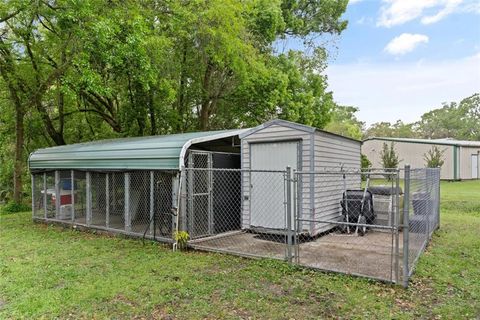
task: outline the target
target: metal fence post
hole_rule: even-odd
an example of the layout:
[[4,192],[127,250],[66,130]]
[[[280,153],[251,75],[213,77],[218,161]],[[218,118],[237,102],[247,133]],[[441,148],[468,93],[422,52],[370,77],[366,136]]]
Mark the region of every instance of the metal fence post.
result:
[[71,174],[70,172],[71,178],[71,220],[72,224],[74,223],[75,219],[75,185],[74,174],[74,170],[71,170]]
[[131,223],[130,202],[130,174],[127,172],[124,177],[124,186],[125,190],[124,199],[124,207],[125,227],[125,231],[130,232],[131,230]]
[[212,170],[213,164],[212,154],[210,152],[207,156],[207,175],[208,183],[207,181],[208,187],[207,185],[208,199],[208,217],[207,215],[208,223],[208,234],[210,235],[214,234],[214,230],[213,209],[213,174]]
[[436,227],[437,229],[440,228],[440,205],[441,185],[440,181],[441,175],[441,169],[439,166],[436,171],[437,175],[436,173],[437,192],[436,199],[437,210],[436,215],[437,223]]
[[35,218],[35,175],[33,174],[31,174],[31,183],[32,199],[31,204],[32,202],[32,220],[34,216]]
[[291,181],[292,183],[291,174],[291,167],[287,165],[286,170],[286,207],[287,241],[287,257],[286,257],[288,262],[292,262],[292,194]]
[[[187,212],[191,212],[189,208],[187,210],[187,203],[190,204],[187,199],[188,195],[187,192],[187,177],[186,170],[184,166],[181,167],[179,182],[180,186],[179,191],[180,195],[179,206],[177,213],[178,214],[177,219],[176,227],[175,231],[181,230],[183,231],[187,231]],[[190,189],[188,189],[188,192],[190,192]],[[181,223],[181,225],[178,224]]]
[[154,189],[154,171],[150,171],[150,206],[149,210],[150,220],[150,234],[154,234]]
[[295,169],[294,168],[292,177],[293,191],[293,215],[294,237],[294,244],[293,242],[294,249],[294,253],[293,253],[295,260],[294,262],[298,264],[299,262],[299,232],[301,229],[299,218],[298,205],[298,200],[299,200],[297,192],[298,192],[297,186],[298,180],[297,173]]
[[110,195],[109,188],[110,190],[109,179],[110,176],[108,172],[105,176],[105,184],[106,200],[106,204],[105,209],[106,211],[105,224],[108,229],[110,226]]
[[60,173],[57,169],[55,172],[55,214],[55,218],[59,218],[60,216],[61,197],[60,184]]
[[399,237],[400,218],[399,201],[400,179],[400,170],[398,169],[396,170],[395,189],[396,189],[394,194],[395,196],[394,201],[395,205],[394,212],[394,218],[393,216],[394,222],[395,242],[395,283],[399,283],[400,273],[400,260]]
[[47,181],[46,174],[44,171],[43,176],[43,191],[44,189],[43,195],[44,215],[44,219],[47,219],[47,211],[48,213],[47,202],[48,198],[47,197]]
[[92,216],[92,203],[91,184],[91,174],[90,172],[86,172],[86,207],[87,205],[86,212],[86,222],[87,226],[91,226]]
[[405,288],[408,287],[409,277],[409,209],[410,201],[409,197],[410,193],[410,165],[405,165],[404,172],[404,199],[403,222],[403,285]]
[[429,168],[425,168],[425,183],[428,196],[427,202],[426,219],[426,243],[428,243],[430,237],[431,227],[432,226],[430,226],[433,213],[433,209],[434,209],[432,205],[433,201],[432,200],[432,188],[431,169]]

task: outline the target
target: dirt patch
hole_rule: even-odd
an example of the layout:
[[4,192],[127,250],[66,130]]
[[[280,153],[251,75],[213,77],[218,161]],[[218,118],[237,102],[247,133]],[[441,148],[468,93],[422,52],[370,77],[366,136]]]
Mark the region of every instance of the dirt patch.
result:
[[167,307],[163,306],[157,306],[152,312],[150,316],[146,317],[146,319],[155,320],[173,320],[177,318],[174,315],[170,314]]
[[133,306],[137,306],[137,303],[129,299],[123,295],[119,294],[120,295],[116,295],[112,300],[112,302],[116,303],[120,303],[133,307]]

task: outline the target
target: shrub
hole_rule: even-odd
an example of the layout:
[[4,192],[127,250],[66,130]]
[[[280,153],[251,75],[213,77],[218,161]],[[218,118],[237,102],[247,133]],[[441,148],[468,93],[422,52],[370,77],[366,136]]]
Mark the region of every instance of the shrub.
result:
[[[398,168],[398,166],[400,162],[399,158],[395,150],[394,143],[392,142],[389,147],[387,143],[383,143],[383,147],[381,152],[380,154],[382,163],[382,167],[388,172],[394,171],[394,169]],[[390,175],[386,175],[387,180],[389,180],[393,177]]]
[[10,202],[2,208],[2,212],[5,213],[13,213],[29,211],[31,210],[30,206],[21,203]]
[[361,155],[361,168],[364,169],[369,169],[372,165],[371,161],[368,159],[366,155],[362,154]]
[[424,159],[426,162],[426,167],[429,168],[433,168],[442,167],[444,163],[443,156],[445,152],[445,148],[444,150],[440,150],[437,146],[432,146],[432,148],[424,154]]
[[[368,159],[366,155],[362,154],[361,155],[361,166],[362,172],[367,171],[371,168],[372,164],[370,160]],[[366,180],[366,176],[363,174],[362,174],[361,178],[363,182],[364,181]]]
[[174,233],[174,238],[177,243],[177,248],[180,250],[186,249],[187,247],[187,243],[190,238],[188,232],[184,231],[179,231]]

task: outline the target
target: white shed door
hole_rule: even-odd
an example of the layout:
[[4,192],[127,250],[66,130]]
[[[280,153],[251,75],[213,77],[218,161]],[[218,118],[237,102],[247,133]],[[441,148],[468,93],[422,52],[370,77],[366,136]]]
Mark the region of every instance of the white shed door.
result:
[[[250,190],[251,206],[251,226],[272,229],[283,229],[286,227],[285,210],[285,189],[284,178],[281,173],[257,172],[253,171],[251,174],[251,186]],[[293,169],[298,169],[298,150],[299,142],[290,142],[256,143],[250,145],[251,167],[252,170],[285,170],[288,165]]]
[[472,154],[471,157],[472,176],[472,179],[478,179],[478,162],[479,164],[478,158],[478,154]]

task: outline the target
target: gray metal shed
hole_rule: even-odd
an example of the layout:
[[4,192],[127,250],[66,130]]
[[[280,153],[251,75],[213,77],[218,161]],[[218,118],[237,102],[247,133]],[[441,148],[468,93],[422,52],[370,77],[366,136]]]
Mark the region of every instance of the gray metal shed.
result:
[[[310,172],[318,172],[324,170],[340,170],[341,168],[360,169],[361,165],[360,154],[361,145],[360,141],[307,126],[283,120],[273,120],[239,134],[241,145],[241,154],[242,170],[284,170],[288,166],[297,171]],[[339,205],[344,186],[337,176],[320,176],[316,174],[309,175],[305,174],[302,179],[297,195],[298,212],[304,217],[313,220],[335,220],[340,216]],[[273,206],[268,207],[269,212],[259,216],[257,208],[261,203],[264,197],[281,197],[281,194],[266,193],[266,188],[275,189],[269,181],[267,186],[262,179],[257,179],[251,174],[244,174],[242,181],[243,190],[242,221],[243,228],[274,230],[281,229],[284,218],[278,215],[282,208]],[[330,229],[333,225],[325,225],[320,223],[308,222],[299,227],[305,232],[312,236]],[[360,187],[360,177],[347,178],[346,186],[351,189]],[[329,188],[323,188],[326,184]]]

